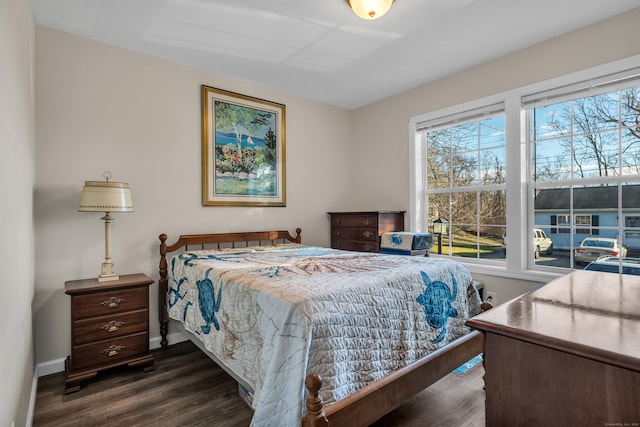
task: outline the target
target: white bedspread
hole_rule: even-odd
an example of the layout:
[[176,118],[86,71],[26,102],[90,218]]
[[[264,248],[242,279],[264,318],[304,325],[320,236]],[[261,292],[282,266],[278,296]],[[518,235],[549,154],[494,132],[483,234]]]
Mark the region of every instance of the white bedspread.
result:
[[299,426],[304,410],[304,379],[307,373],[318,372],[323,380],[322,396],[326,404],[333,402],[445,345],[469,331],[464,322],[479,311],[480,301],[476,294],[469,305],[466,288],[471,281],[470,271],[461,263],[440,259],[342,251],[294,244],[239,249],[192,251],[173,257],[170,262],[168,303],[170,317],[183,323],[186,329],[193,332],[216,357],[254,390],[252,426]]

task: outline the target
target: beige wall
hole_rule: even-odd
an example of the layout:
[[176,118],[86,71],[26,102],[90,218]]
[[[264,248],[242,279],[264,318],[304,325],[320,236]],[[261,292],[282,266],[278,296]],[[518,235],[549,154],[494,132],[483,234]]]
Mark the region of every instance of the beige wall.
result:
[[[381,203],[381,198],[389,203],[389,208],[409,209],[409,118],[491,95],[628,57],[640,54],[640,8],[623,14],[472,68],[420,87],[375,103],[355,111],[353,148],[359,155],[354,158],[354,180],[352,190],[352,204],[360,209],[387,208]],[[494,279],[483,274],[484,283],[493,291],[499,292],[499,301],[509,300],[540,283],[517,280]]]
[[0,0],[0,197],[2,201],[0,213],[0,235],[3,241],[0,247],[0,270],[2,274],[0,289],[3,301],[0,313],[0,426],[10,426],[13,421],[18,427],[27,424],[29,401],[34,374],[32,319],[32,302],[34,287],[34,251],[32,201],[35,176],[35,113],[33,75],[34,59],[33,51],[34,35],[34,21],[30,1]]
[[[409,117],[639,53],[639,9],[354,111],[347,111],[227,77],[206,73],[42,27],[36,28],[37,134],[37,173],[35,204],[36,255],[36,283],[34,305],[37,363],[64,358],[69,352],[69,299],[64,293],[64,281],[96,276],[103,257],[103,225],[98,214],[76,212],[83,180],[101,180],[102,172],[110,169],[114,179],[131,183],[136,213],[116,215],[112,233],[114,262],[119,273],[144,272],[157,280],[157,235],[165,231],[173,240],[178,234],[302,227],[304,243],[329,245],[327,211],[349,209],[408,209],[409,152],[408,123]],[[201,83],[287,104],[287,208],[267,208],[201,207],[200,87]],[[480,278],[505,301],[539,284],[534,282],[484,276]],[[153,306],[151,336],[157,336],[156,311]],[[158,298],[154,285],[151,300]]]
[[[36,30],[37,132],[37,175],[35,205],[36,250],[37,258],[34,308],[37,363],[63,359],[70,350],[69,298],[64,292],[64,281],[97,276],[104,254],[104,227],[100,214],[77,212],[83,180],[101,180],[104,170],[112,171],[114,181],[129,182],[132,188],[135,213],[114,215],[112,230],[112,254],[116,269],[120,274],[142,272],[157,280],[159,233],[167,233],[171,242],[180,234],[275,229],[303,230],[303,243],[329,245],[329,222],[326,211],[343,208],[341,202],[348,194],[352,123],[350,111],[286,94],[235,79],[207,73],[39,26]],[[286,170],[287,206],[283,208],[203,207],[201,203],[201,125],[200,88],[204,84],[286,104]],[[157,287],[152,285],[151,337],[157,337]]]

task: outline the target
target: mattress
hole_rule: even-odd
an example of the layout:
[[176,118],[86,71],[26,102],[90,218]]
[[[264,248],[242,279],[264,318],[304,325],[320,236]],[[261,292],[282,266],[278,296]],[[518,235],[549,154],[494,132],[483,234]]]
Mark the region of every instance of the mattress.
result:
[[317,372],[323,379],[322,399],[328,404],[337,401],[367,384],[411,363],[469,332],[464,321],[480,311],[480,300],[476,293],[466,292],[472,277],[463,264],[450,260],[354,252],[293,244],[271,246],[236,249],[189,251],[173,257],[169,265],[168,309],[171,318],[180,322],[202,342],[205,348],[253,394],[252,406],[254,411],[252,426],[299,426],[304,410],[304,378],[308,373]]

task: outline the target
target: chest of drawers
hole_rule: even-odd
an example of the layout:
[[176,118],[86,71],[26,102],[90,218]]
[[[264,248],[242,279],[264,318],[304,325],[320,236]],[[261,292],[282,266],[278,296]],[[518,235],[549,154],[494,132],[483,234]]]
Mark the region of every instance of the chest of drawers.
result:
[[331,247],[337,249],[349,250],[367,252],[379,252],[380,248],[380,237],[384,232],[404,231],[404,217],[405,211],[365,211],[361,212],[329,212],[331,220]]
[[484,359],[486,399],[485,406],[486,426],[578,426],[637,425],[640,419],[640,278],[636,276],[580,270],[554,280],[536,290],[487,311],[467,321],[467,325],[483,332],[485,339]]
[[79,391],[82,382],[95,376],[99,371],[124,364],[141,367],[146,371],[154,368],[154,358],[149,352],[149,286],[154,282],[144,274],[120,275],[120,279],[108,282],[99,282],[95,279],[76,280],[65,282],[65,293],[71,296],[71,355],[66,359],[65,366],[66,370],[65,393]]

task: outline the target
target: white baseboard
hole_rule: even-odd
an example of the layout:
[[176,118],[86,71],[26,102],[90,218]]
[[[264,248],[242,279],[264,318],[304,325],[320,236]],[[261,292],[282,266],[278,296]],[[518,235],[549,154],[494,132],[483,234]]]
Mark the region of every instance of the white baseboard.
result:
[[[177,333],[168,334],[167,337],[168,345],[172,345],[189,340],[187,336],[184,332],[175,332]],[[161,344],[161,337],[155,337],[150,339],[149,344],[151,350],[161,348],[160,342]]]
[[33,423],[33,419],[35,411],[35,404],[37,393],[38,381],[37,368],[32,382],[32,387],[31,392],[26,422],[26,426],[31,427]]
[[[31,427],[35,409],[35,403],[37,394],[38,382],[38,378],[44,376],[65,371],[65,358],[48,361],[37,364],[34,374],[27,418],[27,426]],[[187,334],[180,332],[171,334],[168,334],[167,338],[169,346],[175,344],[188,340]],[[161,348],[161,337],[154,337],[149,340],[149,344],[150,350]]]
[[66,358],[61,358],[63,359],[58,359],[37,364],[36,369],[36,375],[39,377],[45,376],[56,373],[61,372],[65,370],[65,362]]
[[[66,358],[62,358],[37,364],[35,376],[40,377],[65,371],[65,362]],[[182,332],[177,332],[167,335],[168,344],[171,345],[179,343],[188,340],[188,337]],[[161,337],[154,337],[149,340],[149,346],[150,350],[156,349],[160,348]]]

